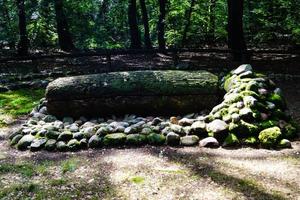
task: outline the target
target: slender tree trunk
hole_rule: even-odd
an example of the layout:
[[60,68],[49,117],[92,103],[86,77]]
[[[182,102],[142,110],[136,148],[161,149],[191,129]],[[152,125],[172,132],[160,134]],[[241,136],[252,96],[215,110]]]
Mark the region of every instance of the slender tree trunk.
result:
[[145,2],[145,0],[140,0],[140,4],[142,13],[142,17],[144,28],[144,40],[145,46],[147,49],[151,49],[152,47],[151,39],[150,38],[149,23],[147,10]]
[[70,33],[68,24],[67,19],[63,10],[63,0],[55,0],[55,9],[56,17],[57,29],[59,44],[61,49],[65,51],[70,51],[74,49],[75,47],[73,43],[71,33]]
[[167,0],[159,0],[159,11],[160,9],[158,24],[158,39],[159,49],[161,50],[165,50],[166,48],[165,31],[165,24],[166,10],[166,6]]
[[213,43],[215,39],[215,12],[216,4],[216,0],[210,0],[209,11],[209,22],[208,35],[209,33],[208,41],[209,43]]
[[19,35],[18,50],[18,55],[19,55],[23,56],[28,54],[29,44],[29,40],[27,35],[26,22],[25,4],[24,0],[18,0],[16,1],[17,5],[19,22]]
[[182,41],[181,46],[183,47],[185,46],[187,41],[186,42],[187,38],[187,33],[191,23],[191,18],[193,10],[195,4],[195,0],[191,0],[189,9],[188,10],[187,9],[185,14],[186,20],[186,21],[183,32]]
[[246,46],[244,38],[243,29],[243,0],[228,0],[228,46],[233,52],[233,57],[234,61],[244,61],[245,55]]
[[128,11],[128,20],[130,32],[130,36],[131,42],[130,48],[134,49],[138,49],[141,48],[141,41],[140,34],[137,21],[137,11],[136,0],[129,0]]
[[107,15],[109,7],[109,2],[108,0],[104,0],[100,3],[99,10],[99,18],[101,22],[101,23],[105,24],[107,19]]

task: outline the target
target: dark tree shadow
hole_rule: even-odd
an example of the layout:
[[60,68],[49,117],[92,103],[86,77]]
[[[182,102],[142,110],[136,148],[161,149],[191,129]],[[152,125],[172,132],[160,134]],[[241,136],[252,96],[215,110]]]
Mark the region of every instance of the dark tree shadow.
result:
[[214,159],[215,156],[203,152],[193,153],[182,152],[176,151],[179,149],[169,148],[150,148],[146,151],[156,156],[158,156],[163,149],[163,155],[169,160],[174,162],[179,163],[188,168],[189,168],[194,175],[204,178],[210,178],[217,184],[243,194],[247,199],[273,200],[281,200],[286,198],[278,194],[271,194],[266,191],[254,182],[244,179],[235,177],[231,175],[225,173],[216,168],[213,164],[209,164],[198,160],[198,158],[203,157],[207,157]]

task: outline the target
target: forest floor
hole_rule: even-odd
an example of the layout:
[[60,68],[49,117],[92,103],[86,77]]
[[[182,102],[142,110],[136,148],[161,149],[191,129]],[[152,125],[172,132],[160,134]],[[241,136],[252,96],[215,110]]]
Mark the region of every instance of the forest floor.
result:
[[[20,125],[27,117],[17,117],[12,124],[0,129],[0,199],[124,199],[184,199],[273,199],[279,199],[300,200],[300,140],[292,141],[293,149],[271,150],[247,148],[229,149],[220,148],[214,149],[194,147],[184,148],[156,147],[147,146],[139,148],[86,150],[74,153],[52,153],[44,151],[34,153],[30,152],[20,152],[10,147],[5,137],[10,130]],[[277,84],[282,88],[293,116],[300,124],[300,84],[296,81],[284,81]],[[20,95],[25,98],[24,90]],[[22,102],[26,103],[26,97]]]
[[[192,199],[279,199],[300,200],[300,140],[292,141],[293,149],[271,150],[247,148],[227,149],[222,148],[214,149],[194,147],[177,148],[144,146],[140,148],[87,150],[74,153],[52,153],[44,151],[32,153],[28,151],[20,152],[10,147],[6,138],[8,132],[22,123],[27,117],[10,111],[20,109],[15,105],[26,104],[31,100],[24,90],[16,96],[10,95],[5,96],[4,104],[11,103],[8,108],[10,115],[1,114],[0,108],[0,117],[7,118],[8,123],[1,127],[0,122],[0,199],[117,199],[159,199],[163,200]],[[300,73],[291,73],[280,77],[280,81],[275,81],[283,91],[294,119],[300,124],[300,80],[291,76]],[[40,90],[35,95],[39,98]],[[20,113],[29,111],[23,109]],[[300,68],[295,66],[296,72]]]

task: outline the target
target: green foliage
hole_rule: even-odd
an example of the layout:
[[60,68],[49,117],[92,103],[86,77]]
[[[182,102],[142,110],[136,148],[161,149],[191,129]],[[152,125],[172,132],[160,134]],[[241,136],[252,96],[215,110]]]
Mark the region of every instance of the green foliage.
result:
[[44,90],[29,90],[21,89],[23,90],[11,91],[3,93],[0,93],[0,115],[8,114],[14,117],[20,116],[21,115],[28,114],[33,108],[35,106],[39,103],[39,100],[43,97],[44,93]]
[[78,163],[79,162],[75,159],[68,159],[70,160],[63,161],[61,164],[61,169],[63,174],[67,173],[68,172],[74,172],[76,170]]
[[[79,48],[121,48],[129,46],[128,22],[127,15],[128,1],[124,0],[119,1],[111,0],[64,0],[63,5],[75,46]],[[250,1],[246,1],[244,7],[244,30],[247,42],[255,45],[267,43],[270,44],[300,44],[300,14],[297,9],[300,7],[300,1],[290,0],[286,0],[270,1],[264,0],[259,2]],[[190,25],[187,31],[187,46],[201,46],[210,42],[226,43],[227,39],[227,0],[212,1],[198,0],[193,6]],[[54,1],[50,0],[36,0],[34,1],[25,1],[27,20],[28,37],[33,48],[46,48],[58,46],[58,39],[56,31],[56,25],[54,5]],[[191,6],[191,0],[170,0],[167,5],[166,28],[165,37],[169,46],[180,46],[182,42],[183,31],[188,19],[188,12]],[[0,20],[0,45],[14,49],[18,41],[18,18],[15,0],[4,0],[0,2],[1,19]],[[146,4],[149,18],[150,35],[154,44],[157,45],[157,23],[159,15],[159,10],[158,1],[154,0],[146,0]],[[143,37],[143,26],[139,1],[137,1],[138,15],[138,24]]]

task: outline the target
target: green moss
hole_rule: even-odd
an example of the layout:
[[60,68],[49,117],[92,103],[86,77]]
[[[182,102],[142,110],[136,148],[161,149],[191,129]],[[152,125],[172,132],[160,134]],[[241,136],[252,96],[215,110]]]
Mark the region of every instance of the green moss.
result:
[[258,139],[256,137],[252,136],[251,137],[245,138],[243,141],[244,144],[249,145],[254,145],[258,144]]
[[259,125],[262,130],[265,129],[276,126],[278,126],[278,121],[272,120],[268,120],[266,121],[262,121]]
[[147,137],[149,144],[154,145],[163,145],[165,142],[166,138],[165,136],[161,134],[152,133],[147,136]]
[[246,96],[251,96],[257,99],[260,99],[260,97],[256,92],[250,91],[243,91],[239,94],[243,97]]
[[259,128],[257,125],[248,123],[243,120],[242,120],[238,123],[230,123],[229,127],[229,131],[232,133],[233,133],[240,137],[244,138],[248,136],[253,136],[257,135],[260,129]]
[[239,143],[239,141],[236,135],[232,133],[229,133],[227,137],[226,137],[224,142],[223,145],[224,146],[226,147],[238,145]]
[[287,124],[283,129],[283,134],[285,138],[291,139],[296,137],[297,130],[298,129],[291,124]]
[[142,145],[146,143],[147,141],[147,137],[145,135],[137,134],[131,134],[127,135],[126,143],[130,145]]
[[271,147],[275,147],[281,136],[281,131],[279,127],[274,127],[263,130],[259,134],[259,140],[263,147],[269,148]]
[[145,179],[144,177],[139,176],[136,176],[132,177],[128,180],[131,180],[129,181],[135,183],[136,184],[140,184],[144,183]]
[[230,104],[235,103],[242,100],[243,98],[243,96],[239,94],[233,93],[234,94],[230,94],[226,96],[225,95],[224,103]]
[[274,93],[273,93],[269,95],[267,99],[269,101],[273,103],[277,106],[281,108],[285,108],[286,106],[285,99],[284,101],[283,97],[278,94]]
[[126,136],[127,137],[124,133],[113,133],[115,134],[110,134],[106,135],[103,139],[103,144],[106,146],[116,146],[125,144],[126,140]]
[[38,104],[40,99],[44,96],[44,90],[38,89],[39,90],[26,89],[28,90],[23,89],[21,90],[12,91],[1,93],[0,94],[0,115],[4,114],[8,114],[14,117],[16,117],[22,115],[27,114]]

